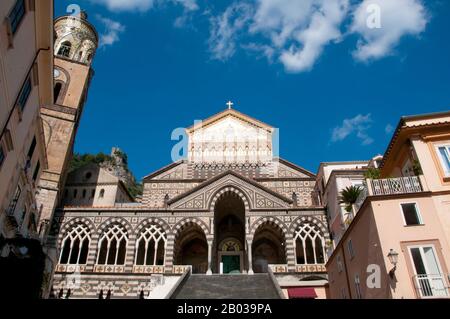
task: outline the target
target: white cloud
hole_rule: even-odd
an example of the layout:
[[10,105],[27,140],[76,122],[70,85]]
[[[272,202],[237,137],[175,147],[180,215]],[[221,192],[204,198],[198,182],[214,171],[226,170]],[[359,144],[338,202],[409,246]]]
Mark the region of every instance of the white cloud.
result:
[[199,7],[197,3],[197,0],[171,0],[182,5],[186,9],[184,10],[190,11],[194,11],[198,9]]
[[[214,6],[203,5],[202,11],[198,0],[89,0],[104,5],[111,11],[147,11],[155,7],[165,8],[167,4],[183,6],[183,14],[175,20],[174,27],[190,27],[196,18],[202,15],[210,16],[210,35],[208,41],[209,50],[213,59],[225,61],[234,55],[238,47],[251,53],[267,57],[269,62],[280,62],[287,71],[296,73],[310,71],[317,63],[326,47],[338,42],[350,35],[356,35],[358,39],[353,54],[355,60],[364,61],[378,59],[391,54],[405,35],[418,35],[425,30],[429,18],[423,0],[235,0],[219,13],[213,12]],[[374,4],[380,9],[380,18],[381,28],[372,28],[367,24],[374,12],[369,10]]]
[[[355,10],[353,16],[353,22],[350,28],[351,32],[358,33],[361,37],[358,42],[356,51],[353,54],[357,60],[365,61],[374,59],[378,59],[390,54],[403,36],[408,35],[415,35],[419,34],[425,30],[427,22],[427,14],[424,6],[421,0],[364,0]],[[380,28],[369,27],[367,22],[375,12],[370,10],[375,6],[380,9]]]
[[390,124],[387,124],[385,128],[385,132],[386,134],[390,134],[394,131],[394,127]]
[[259,54],[260,57],[265,57],[272,64],[273,60],[275,54],[275,50],[272,46],[268,45],[261,44],[255,43],[252,42],[247,44],[241,45],[242,48],[248,51],[253,52]]
[[146,11],[153,7],[154,3],[154,0],[91,0],[91,2],[102,4],[106,6],[110,11],[136,11],[134,10],[142,11]]
[[120,39],[119,35],[125,31],[125,26],[124,26],[119,22],[100,16],[102,15],[97,15],[96,18],[103,24],[105,28],[104,32],[100,34],[99,46],[102,47],[110,45],[112,45],[120,40]]
[[348,8],[348,0],[337,0],[335,1],[326,1],[322,3],[320,8],[312,14],[311,21],[308,27],[298,32],[295,38],[299,43],[297,45],[293,45],[287,50],[282,51],[280,59],[287,71],[294,72],[300,72],[310,70],[322,53],[325,46],[332,41],[336,41],[341,37],[341,33],[339,27],[347,12]]
[[245,3],[235,3],[227,8],[223,14],[219,16],[210,18],[211,30],[209,41],[208,41],[210,50],[213,58],[219,60],[225,60],[232,56],[235,52],[237,35],[245,26],[248,22],[251,16],[251,6]]
[[284,45],[286,41],[292,37],[294,31],[305,26],[311,13],[313,4],[316,0],[305,0],[301,1],[295,0],[257,0],[256,10],[250,30],[251,33],[261,32],[266,34],[271,40],[276,47],[280,47]]
[[197,0],[91,0],[91,2],[101,4],[106,6],[109,10],[114,12],[121,11],[140,11],[145,12],[152,8],[157,4],[163,4],[169,2],[180,4],[183,6],[186,11],[194,11],[198,9]]
[[331,141],[334,142],[341,141],[345,139],[352,134],[356,132],[356,136],[361,140],[362,145],[367,145],[372,144],[374,140],[368,135],[367,131],[371,126],[372,121],[370,113],[366,115],[359,114],[352,118],[343,120],[342,125],[335,127],[332,132],[332,136]]

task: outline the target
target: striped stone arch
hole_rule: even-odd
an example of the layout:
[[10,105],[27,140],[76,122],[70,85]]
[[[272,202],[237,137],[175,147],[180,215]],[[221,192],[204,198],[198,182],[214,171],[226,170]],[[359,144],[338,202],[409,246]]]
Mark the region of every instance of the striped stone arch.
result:
[[329,233],[327,227],[323,222],[312,216],[303,216],[296,218],[291,224],[289,228],[289,233],[293,234],[300,225],[306,223],[311,223],[315,225],[319,226],[320,229],[325,239],[329,239]]
[[134,234],[134,232],[133,228],[129,222],[125,219],[121,217],[111,217],[102,223],[98,228],[98,238],[104,232],[106,228],[113,224],[119,224],[123,226],[126,230],[129,236],[133,234]]
[[190,225],[196,225],[200,227],[203,231],[205,235],[206,236],[210,234],[210,231],[208,226],[201,220],[197,218],[193,217],[189,217],[181,220],[175,225],[173,226],[172,231],[174,238],[178,237],[178,236],[184,228]]
[[250,202],[251,202],[248,198],[246,194],[238,188],[230,185],[222,188],[216,192],[214,196],[212,196],[212,198],[208,206],[209,210],[213,210],[217,201],[219,200],[219,198],[225,194],[230,193],[230,192],[235,194],[239,196],[243,202],[245,206],[245,211],[247,212],[251,209]]
[[250,234],[252,238],[253,238],[257,230],[263,225],[267,224],[275,226],[277,228],[281,229],[282,233],[282,234],[285,238],[286,239],[288,232],[289,234],[287,225],[277,218],[268,216],[269,217],[262,217],[258,219],[251,225],[250,230]]
[[67,222],[61,226],[60,231],[58,237],[58,247],[60,247],[62,242],[62,241],[68,232],[71,231],[74,226],[78,224],[83,224],[87,226],[88,227],[92,237],[97,234],[96,228],[95,225],[91,219],[82,217],[77,217],[71,219]]
[[147,225],[151,225],[153,224],[158,225],[164,230],[166,234],[169,234],[171,232],[170,227],[167,223],[167,222],[160,218],[147,218],[140,222],[135,229],[135,235],[136,233],[138,237],[140,233]]

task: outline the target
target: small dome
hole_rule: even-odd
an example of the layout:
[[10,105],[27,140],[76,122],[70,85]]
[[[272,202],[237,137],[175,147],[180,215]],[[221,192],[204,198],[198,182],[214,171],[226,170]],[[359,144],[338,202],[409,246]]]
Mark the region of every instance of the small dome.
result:
[[67,59],[90,65],[92,61],[98,46],[98,35],[95,29],[87,20],[87,13],[83,10],[79,16],[63,16],[57,19],[56,20],[54,26],[56,34],[55,47],[55,55]]

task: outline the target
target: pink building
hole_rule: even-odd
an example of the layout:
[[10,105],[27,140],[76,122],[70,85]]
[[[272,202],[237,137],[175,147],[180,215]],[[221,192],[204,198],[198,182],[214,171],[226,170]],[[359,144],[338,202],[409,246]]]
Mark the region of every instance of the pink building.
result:
[[326,265],[329,277],[330,298],[449,298],[450,232],[450,112],[402,117],[386,151],[381,167],[381,179],[366,179],[364,189],[354,207],[354,217],[348,225],[344,234],[332,253]]

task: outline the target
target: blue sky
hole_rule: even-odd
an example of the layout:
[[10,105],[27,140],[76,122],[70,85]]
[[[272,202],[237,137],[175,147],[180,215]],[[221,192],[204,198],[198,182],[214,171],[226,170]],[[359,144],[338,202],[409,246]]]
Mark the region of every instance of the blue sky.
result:
[[[178,127],[188,127],[197,119],[203,119],[225,109],[227,100],[232,100],[238,110],[280,129],[280,156],[316,173],[320,162],[368,159],[384,151],[400,116],[448,110],[450,105],[450,42],[448,38],[450,1],[395,0],[253,0],[236,2],[219,0],[79,0],[75,3],[88,12],[90,21],[98,30],[102,41],[93,66],[95,73],[75,143],[75,152],[109,152],[112,146],[118,146],[128,153],[130,167],[138,179],[171,162],[171,150],[176,141],[171,141],[172,130]],[[63,15],[73,0],[57,0],[55,6],[55,16]]]

